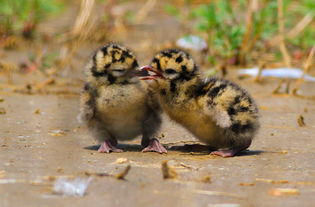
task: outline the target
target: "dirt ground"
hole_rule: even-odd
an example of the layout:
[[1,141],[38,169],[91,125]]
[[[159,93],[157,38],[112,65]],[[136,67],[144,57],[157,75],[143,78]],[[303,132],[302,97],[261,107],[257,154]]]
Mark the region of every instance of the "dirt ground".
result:
[[[247,207],[258,206],[315,207],[315,100],[304,99],[288,95],[272,95],[272,90],[278,85],[278,80],[266,79],[263,84],[256,83],[249,79],[239,80],[231,73],[227,78],[237,82],[251,93],[259,106],[261,113],[261,130],[248,150],[233,158],[225,158],[209,155],[209,151],[184,129],[164,117],[163,127],[159,133],[160,141],[169,148],[168,154],[141,153],[140,139],[120,144],[124,152],[105,154],[97,152],[97,144],[88,133],[85,127],[79,125],[76,119],[79,108],[79,93],[82,83],[83,65],[92,50],[90,45],[86,50],[81,48],[83,58],[80,59],[75,72],[69,71],[47,84],[43,91],[25,87],[26,83],[36,82],[43,83],[46,79],[37,74],[14,74],[13,79],[16,85],[7,85],[5,74],[0,74],[0,109],[4,110],[0,115],[0,188],[0,207],[22,206],[24,207],[61,206],[200,206],[209,207],[214,206]],[[148,20],[148,25],[137,25],[143,32],[130,32],[128,36],[121,36],[119,40],[135,50],[142,64],[148,63],[152,55],[149,45],[154,45],[154,39],[172,39],[177,33],[164,33],[158,31],[177,30],[176,25],[170,23],[168,19]],[[93,177],[85,195],[81,197],[62,196],[52,193],[52,187],[55,179],[59,177],[89,177]],[[163,180],[161,164],[165,159],[177,174],[175,179]],[[132,167],[124,180],[119,180],[112,176],[100,176],[104,173],[115,175],[123,171],[128,164]],[[315,95],[315,83],[305,83],[301,91],[308,95]],[[305,126],[299,126],[298,118],[301,114],[304,118]],[[14,59],[16,53],[10,52],[8,59]],[[285,196],[276,194],[284,191]],[[72,77],[67,77],[70,72]],[[156,29],[158,23],[160,28]]]
[[[314,101],[287,96],[278,96],[270,95],[271,89],[275,87],[276,81],[268,81],[268,85],[259,85],[249,80],[244,80],[239,83],[249,90],[261,108],[261,129],[249,150],[233,158],[222,158],[209,155],[205,148],[196,146],[187,151],[181,145],[197,143],[195,139],[182,128],[165,118],[161,132],[165,136],[160,140],[170,148],[168,155],[162,155],[155,153],[140,153],[139,139],[121,145],[125,152],[121,153],[102,154],[97,152],[97,144],[90,136],[84,127],[80,127],[76,120],[78,112],[78,95],[25,95],[1,92],[1,98],[5,100],[0,103],[0,107],[6,109],[6,114],[0,115],[1,130],[0,135],[0,157],[2,161],[0,165],[0,202],[2,207],[13,206],[156,206],[211,206],[212,204],[225,203],[239,204],[243,206],[315,206],[315,169],[314,160],[315,106]],[[83,172],[118,174],[129,163],[131,167],[125,181],[106,176],[102,177],[96,176],[91,183],[84,197],[64,197],[52,194],[52,183],[43,176],[82,176]],[[163,180],[160,163],[167,159],[179,176],[173,180]],[[271,190],[278,188],[292,188],[298,190],[297,195],[276,196],[269,194]],[[306,126],[300,127],[297,122],[298,115],[304,116]],[[201,182],[205,176],[210,176],[210,182]],[[127,162],[120,163],[117,158],[128,158]],[[315,85],[309,84],[306,88],[312,89]],[[9,180],[16,179],[11,183],[5,183]],[[35,181],[42,178],[41,182]]]

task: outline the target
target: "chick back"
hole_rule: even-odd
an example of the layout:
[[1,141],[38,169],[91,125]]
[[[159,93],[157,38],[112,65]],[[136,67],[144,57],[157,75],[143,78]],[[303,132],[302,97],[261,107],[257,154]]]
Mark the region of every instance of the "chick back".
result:
[[215,78],[211,78],[202,81],[195,92],[195,94],[198,100],[199,104],[208,109],[210,113],[212,113],[217,122],[223,121],[219,119],[226,118],[225,123],[226,127],[221,127],[220,132],[226,139],[224,144],[233,146],[246,141],[253,139],[259,127],[259,112],[257,107],[250,95],[243,89],[237,85],[229,81],[221,79]]

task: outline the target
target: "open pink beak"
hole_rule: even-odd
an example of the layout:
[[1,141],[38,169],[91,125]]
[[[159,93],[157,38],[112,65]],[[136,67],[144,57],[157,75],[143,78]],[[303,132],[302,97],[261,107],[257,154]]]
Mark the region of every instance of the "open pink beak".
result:
[[[163,74],[153,69],[152,66],[148,65],[146,66],[144,66],[139,69],[142,71],[146,71],[147,73],[147,75],[140,78],[142,80],[157,80],[155,79],[160,78],[164,79],[166,78],[162,75]],[[154,73],[153,75],[150,75],[148,72],[150,71]]]

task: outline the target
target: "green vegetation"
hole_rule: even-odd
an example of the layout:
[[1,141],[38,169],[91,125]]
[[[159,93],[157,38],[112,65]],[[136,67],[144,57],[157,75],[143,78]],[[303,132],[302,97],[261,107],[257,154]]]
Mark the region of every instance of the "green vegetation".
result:
[[[238,12],[233,10],[229,1],[223,0],[211,3],[206,5],[202,5],[198,8],[193,11],[193,16],[198,20],[196,24],[198,30],[207,34],[207,40],[211,50],[217,54],[213,55],[221,55],[224,57],[231,57],[235,56],[240,48],[245,29],[244,26],[238,23],[238,20],[236,15]],[[243,7],[245,5],[241,4],[239,6]]]
[[[189,15],[188,15],[183,8],[178,8],[170,4],[164,7],[164,10],[175,17],[180,21],[186,21],[188,16],[193,19],[195,27],[188,32],[202,35],[207,40],[209,47],[209,61],[214,64],[217,59],[222,61],[236,64],[240,63],[244,64],[246,62],[243,52],[249,53],[252,51],[265,51],[267,45],[279,35],[278,24],[278,0],[267,0],[257,1],[256,8],[251,8],[252,1],[242,0],[233,1],[225,0],[218,0],[205,4],[194,7]],[[288,47],[294,50],[307,50],[315,44],[315,0],[283,0],[284,13],[285,37]],[[294,31],[294,28],[302,21],[300,30]],[[276,59],[279,55],[277,49],[274,52]],[[250,24],[247,18],[249,13],[251,13]],[[194,5],[190,3],[189,7],[192,8]],[[246,59],[251,58],[247,54]]]
[[55,0],[0,0],[0,34],[4,35],[21,34],[27,38],[32,38],[38,24],[41,21],[49,15],[58,12],[62,8],[61,3]]

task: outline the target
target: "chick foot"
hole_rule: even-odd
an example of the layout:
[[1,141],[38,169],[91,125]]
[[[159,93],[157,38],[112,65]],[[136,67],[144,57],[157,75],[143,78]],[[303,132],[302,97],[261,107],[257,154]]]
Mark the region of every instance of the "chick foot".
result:
[[162,154],[163,153],[167,153],[167,151],[161,143],[155,138],[151,139],[148,146],[141,151],[144,152],[157,152]]
[[226,157],[232,157],[240,151],[238,150],[233,149],[225,150],[219,150],[221,149],[214,151],[209,154],[211,155],[215,155],[220,156],[225,158]]
[[250,145],[251,144],[251,140],[249,140],[246,142],[240,147],[232,149],[219,149],[210,153],[210,155],[215,155],[223,157],[232,157],[238,153],[242,151],[247,149]]
[[103,153],[118,152],[123,152],[123,150],[117,148],[110,143],[111,142],[107,140],[102,143],[101,144],[98,150],[98,152]]

